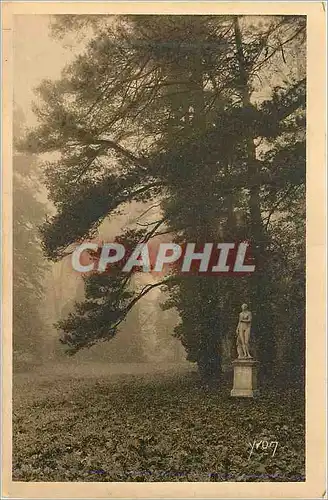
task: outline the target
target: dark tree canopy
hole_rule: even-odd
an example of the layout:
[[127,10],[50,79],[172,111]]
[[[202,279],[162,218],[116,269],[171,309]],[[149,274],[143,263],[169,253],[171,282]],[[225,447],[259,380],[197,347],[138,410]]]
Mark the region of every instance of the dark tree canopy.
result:
[[[35,109],[40,125],[28,135],[23,147],[36,153],[57,152],[60,159],[45,164],[47,188],[57,211],[42,227],[44,250],[50,259],[57,260],[68,252],[72,244],[93,236],[104,219],[115,216],[122,206],[133,201],[160,203],[162,217],[157,224],[136,230],[128,228],[119,238],[129,246],[169,231],[174,241],[223,241],[247,238],[252,241],[257,271],[251,279],[208,279],[170,275],[156,284],[136,291],[130,287],[130,275],[94,275],[86,279],[86,300],[59,325],[71,353],[112,337],[130,309],[154,286],[166,285],[170,295],[165,307],[177,307],[182,321],[175,332],[186,349],[189,357],[210,374],[219,366],[222,343],[228,334],[239,303],[248,300],[254,310],[256,339],[259,356],[267,368],[275,358],[279,335],[297,335],[299,360],[304,334],[304,204],[305,162],[305,42],[306,18],[301,16],[267,16],[262,18],[243,16],[58,16],[52,25],[55,36],[63,36],[70,28],[79,35],[89,29],[85,52],[66,68],[58,82],[44,81],[38,91],[41,104]],[[290,308],[292,320],[283,312]]]

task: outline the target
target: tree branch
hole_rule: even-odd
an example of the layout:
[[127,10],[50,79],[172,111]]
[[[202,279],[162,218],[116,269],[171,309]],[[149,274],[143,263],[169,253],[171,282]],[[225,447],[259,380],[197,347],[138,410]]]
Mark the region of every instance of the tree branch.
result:
[[147,294],[153,289],[166,283],[170,281],[176,280],[178,278],[175,276],[171,276],[161,281],[154,284],[148,284],[144,286],[139,294],[133,299],[131,301],[127,307],[122,311],[122,317],[110,328],[115,329],[125,320],[127,314],[139,300]]
[[149,165],[148,160],[143,157],[138,157],[134,155],[131,151],[125,148],[114,141],[109,139],[88,139],[85,143],[92,145],[104,145],[120,154],[124,156],[132,162],[137,164],[143,167],[148,167]]

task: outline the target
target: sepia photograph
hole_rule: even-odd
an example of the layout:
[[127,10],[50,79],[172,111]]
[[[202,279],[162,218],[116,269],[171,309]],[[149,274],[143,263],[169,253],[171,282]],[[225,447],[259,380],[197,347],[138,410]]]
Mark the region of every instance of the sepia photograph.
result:
[[[11,147],[11,257],[11,331],[10,344],[12,396],[10,476],[12,483],[238,483],[307,483],[307,378],[315,367],[308,364],[308,348],[315,339],[324,350],[322,302],[324,284],[318,286],[317,332],[308,326],[308,255],[309,219],[313,222],[313,210],[308,212],[309,192],[314,193],[309,174],[322,184],[322,155],[317,165],[309,161],[308,150],[320,152],[309,141],[308,113],[314,98],[308,100],[309,26],[306,13],[257,14],[224,9],[224,13],[150,12],[85,12],[81,11],[15,13],[11,19],[12,136]],[[323,377],[318,387],[318,433],[322,431]],[[322,238],[317,244],[319,277],[323,273]],[[318,468],[322,471],[322,449],[317,447]],[[183,496],[194,496],[192,484]]]

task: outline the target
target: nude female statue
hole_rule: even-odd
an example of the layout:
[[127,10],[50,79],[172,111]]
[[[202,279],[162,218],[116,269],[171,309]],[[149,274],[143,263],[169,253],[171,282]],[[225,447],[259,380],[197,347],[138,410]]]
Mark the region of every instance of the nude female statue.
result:
[[248,345],[249,345],[250,332],[251,326],[252,315],[248,308],[247,304],[243,304],[241,308],[242,309],[239,315],[239,320],[236,331],[237,335],[237,345],[238,359],[247,358],[251,358]]

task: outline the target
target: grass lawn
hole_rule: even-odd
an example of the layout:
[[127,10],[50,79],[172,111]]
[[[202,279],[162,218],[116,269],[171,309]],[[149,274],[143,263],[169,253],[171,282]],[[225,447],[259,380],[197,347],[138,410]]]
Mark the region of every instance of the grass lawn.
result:
[[[297,390],[264,392],[257,400],[230,398],[228,386],[219,390],[205,390],[201,388],[194,373],[113,376],[51,376],[51,366],[47,376],[16,374],[14,379],[13,428],[13,480],[20,481],[305,481],[304,436],[304,397]],[[266,447],[272,442],[278,442],[277,446]]]

